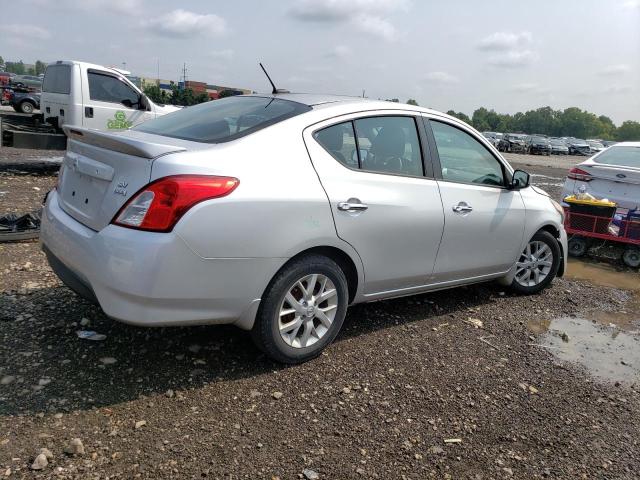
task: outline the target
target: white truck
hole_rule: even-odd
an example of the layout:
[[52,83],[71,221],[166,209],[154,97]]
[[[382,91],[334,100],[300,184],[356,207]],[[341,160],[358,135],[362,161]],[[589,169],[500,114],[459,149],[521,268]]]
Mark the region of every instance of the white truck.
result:
[[151,119],[176,111],[179,107],[155,104],[142,92],[119,70],[99,65],[76,61],[57,61],[46,68],[42,89],[40,110],[45,124],[51,124],[59,130],[65,125],[73,125],[102,130],[126,129]]

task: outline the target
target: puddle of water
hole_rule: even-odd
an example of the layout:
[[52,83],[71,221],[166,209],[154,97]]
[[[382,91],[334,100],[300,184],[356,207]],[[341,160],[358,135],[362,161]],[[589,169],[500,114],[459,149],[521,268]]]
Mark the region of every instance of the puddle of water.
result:
[[566,278],[576,280],[586,281],[593,284],[603,286],[624,289],[640,292],[640,274],[630,271],[623,271],[617,270],[614,266],[604,263],[590,263],[578,260],[570,259],[566,274]]
[[531,320],[526,327],[533,333],[540,336],[539,342],[561,360],[577,363],[584,366],[594,377],[604,380],[629,384],[640,381],[640,277],[637,273],[628,271],[619,271],[613,266],[603,263],[588,263],[577,260],[571,260],[566,275],[568,279],[586,281],[595,285],[630,290],[634,295],[622,310],[616,312],[594,311],[587,312],[584,318],[563,317],[551,320]]
[[629,384],[640,381],[640,335],[638,331],[632,332],[625,332],[618,329],[605,327],[593,321],[581,318],[564,317],[545,322],[539,322],[535,328],[546,331],[542,338],[541,344],[549,348],[551,352],[561,360],[577,363],[584,366],[594,377],[604,380]]

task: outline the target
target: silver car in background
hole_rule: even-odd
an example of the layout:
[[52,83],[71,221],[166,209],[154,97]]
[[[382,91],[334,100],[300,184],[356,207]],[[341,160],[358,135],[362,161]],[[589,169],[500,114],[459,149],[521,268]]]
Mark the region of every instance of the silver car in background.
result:
[[564,184],[562,198],[573,194],[588,193],[599,199],[607,199],[616,203],[619,207],[634,210],[640,209],[640,142],[622,142],[611,146],[571,169],[568,174]]
[[561,207],[529,182],[528,173],[513,170],[481,133],[455,118],[420,107],[356,98],[289,94],[232,97],[187,108],[117,134],[66,126],[69,141],[57,187],[48,195],[42,221],[42,246],[54,271],[75,291],[99,305],[108,316],[128,323],[152,326],[230,323],[251,331],[256,344],[275,360],[294,364],[315,357],[337,336],[349,305],[494,280],[498,280],[524,295],[539,292],[564,271],[567,247]]

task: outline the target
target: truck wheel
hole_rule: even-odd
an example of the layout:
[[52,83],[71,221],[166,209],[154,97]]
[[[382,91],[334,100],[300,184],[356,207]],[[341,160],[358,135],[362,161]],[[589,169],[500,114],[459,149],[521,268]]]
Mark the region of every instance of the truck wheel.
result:
[[34,106],[31,102],[27,101],[24,101],[19,104],[18,108],[20,112],[27,114],[32,114],[34,110]]
[[640,250],[636,247],[627,247],[623,254],[622,258],[624,263],[628,266],[632,268],[638,268],[640,265]]
[[588,245],[586,239],[581,237],[572,237],[568,243],[568,252],[570,256],[575,257],[580,257],[585,255],[588,249]]

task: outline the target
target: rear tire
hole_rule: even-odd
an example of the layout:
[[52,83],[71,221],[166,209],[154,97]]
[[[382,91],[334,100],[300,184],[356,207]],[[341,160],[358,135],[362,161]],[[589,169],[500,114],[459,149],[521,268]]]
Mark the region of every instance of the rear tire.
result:
[[588,248],[588,244],[586,239],[582,237],[572,237],[568,243],[568,254],[573,257],[580,257],[584,256],[587,252]]
[[517,293],[528,295],[537,293],[548,287],[557,274],[560,265],[561,257],[561,251],[557,239],[547,231],[540,230],[531,238],[518,260],[516,266],[516,274],[511,284],[510,288]]
[[638,268],[640,265],[640,249],[636,247],[627,247],[622,256],[623,262],[628,266],[632,268]]
[[341,329],[346,313],[348,302],[348,284],[344,273],[334,261],[321,255],[308,255],[294,261],[282,268],[271,281],[264,294],[252,332],[252,337],[256,345],[271,358],[281,363],[294,364],[302,363],[318,356],[335,338]]

